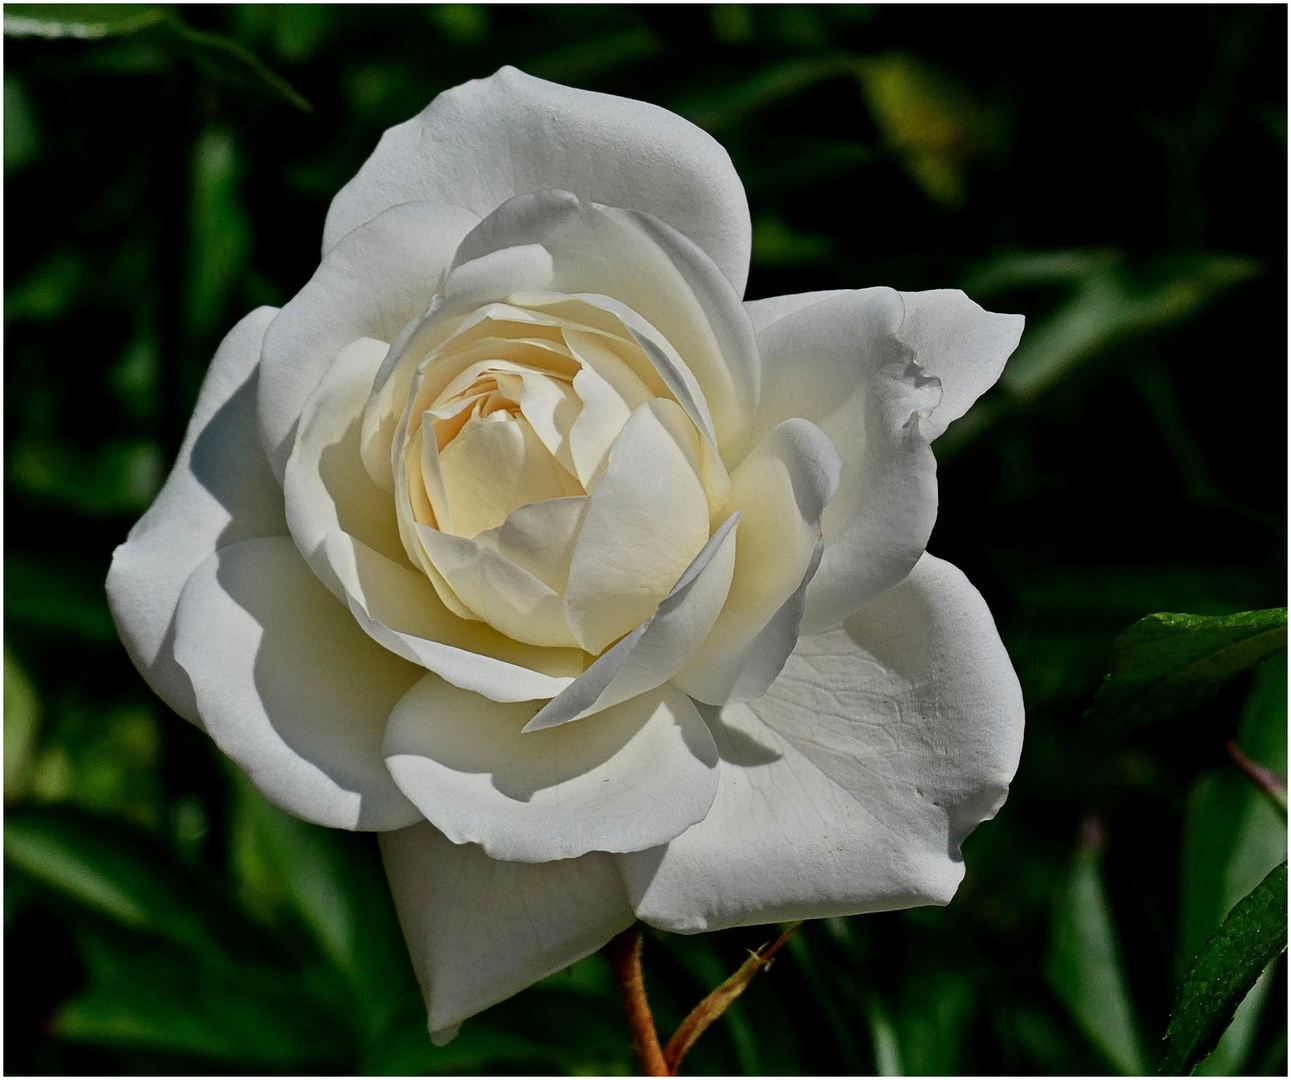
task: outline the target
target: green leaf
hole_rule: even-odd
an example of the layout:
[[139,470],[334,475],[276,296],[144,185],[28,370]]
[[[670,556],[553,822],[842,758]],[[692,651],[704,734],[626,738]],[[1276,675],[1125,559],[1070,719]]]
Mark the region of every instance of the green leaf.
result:
[[300,1072],[353,1069],[353,1047],[346,1041],[346,1028],[314,1000],[298,975],[256,962],[155,947],[132,936],[114,936],[83,928],[76,934],[88,971],[88,986],[58,1009],[51,1026],[62,1039],[101,1046],[196,1056],[224,1064],[269,1066]]
[[6,176],[20,171],[32,163],[40,153],[41,143],[35,112],[25,82],[15,74],[5,71],[3,89],[3,116],[4,172]]
[[195,29],[182,22],[176,15],[164,21],[158,28],[180,52],[184,54],[197,66],[213,78],[246,89],[259,91],[308,113],[313,111],[313,105],[283,78],[269,68],[256,55],[234,40],[221,35]]
[[235,842],[255,845],[263,860],[258,872],[273,875],[267,888],[280,894],[343,980],[353,1002],[358,1026],[377,1051],[391,1023],[409,1011],[421,1017],[424,1034],[424,1010],[382,869],[370,849],[357,837],[302,822],[266,802],[239,771],[229,768],[236,790]]
[[71,634],[90,642],[111,643],[118,640],[102,585],[104,573],[68,560],[54,560],[16,553],[4,557],[4,611],[6,624],[21,623],[52,632]]
[[675,103],[676,111],[711,132],[719,132],[738,126],[763,109],[831,79],[855,74],[857,61],[853,57],[842,54],[791,59],[765,68],[749,79],[725,86],[717,90],[690,95]]
[[1000,379],[1001,387],[1020,403],[1032,401],[1114,345],[1135,336],[1179,326],[1236,286],[1259,275],[1261,266],[1249,258],[1217,253],[1178,257],[1131,271],[1115,252],[1093,252],[1031,253],[1003,258],[973,274],[969,284],[988,292],[1001,285],[1041,284],[1061,280],[1064,269],[1074,286],[1068,299],[1054,311],[1029,323],[1027,331]]
[[1160,613],[1143,617],[1115,640],[1110,670],[1085,717],[1103,724],[1115,723],[1123,730],[1189,711],[1232,679],[1287,646],[1287,617],[1285,607],[1220,616]]
[[147,932],[193,949],[211,951],[215,938],[199,911],[199,894],[170,871],[158,853],[152,853],[106,819],[29,809],[7,813],[4,832],[4,855],[9,862],[51,890],[129,929]]
[[140,4],[29,4],[6,4],[4,8],[4,32],[6,36],[23,37],[35,36],[51,39],[66,38],[88,40],[131,34],[162,22],[168,15],[160,6]]
[[35,761],[36,739],[40,716],[40,701],[35,687],[6,644],[4,648],[4,804],[9,806],[21,801],[29,788]]
[[194,145],[191,168],[192,193],[189,206],[189,243],[186,305],[189,322],[196,335],[208,335],[223,323],[233,287],[246,278],[252,245],[252,225],[239,191],[246,167],[233,132],[221,125],[211,125],[202,132]]
[[1204,946],[1180,986],[1166,1036],[1166,1049],[1160,1072],[1172,1075],[1185,1074],[1212,1050],[1237,1008],[1263,970],[1287,948],[1287,866],[1285,861],[1234,907],[1218,931]]
[[859,60],[855,66],[869,109],[888,146],[899,156],[906,170],[928,197],[947,206],[962,206],[967,197],[966,174],[968,163],[982,152],[986,144],[986,123],[979,105],[947,73],[913,57],[898,52]]
[[[1246,776],[1231,765],[1202,774],[1194,785],[1185,806],[1181,855],[1177,979],[1181,979],[1207,939],[1217,931],[1228,912],[1287,856],[1286,821]],[[1282,774],[1286,771],[1287,731],[1287,658],[1284,652],[1263,662],[1257,669],[1234,741],[1253,761]],[[1273,982],[1263,978],[1250,990],[1216,1048],[1195,1070],[1200,1075],[1233,1075],[1245,1072]]]
[[1126,1076],[1145,1073],[1143,1050],[1128,984],[1125,975],[1111,909],[1102,877],[1100,852],[1090,849],[1080,851],[1060,892],[1054,914],[1051,943],[1044,971],[1054,991],[1095,1046],[1118,1072]]
[[306,112],[312,112],[312,105],[284,79],[269,68],[254,54],[232,38],[190,27],[173,11],[154,5],[122,4],[6,4],[4,10],[4,32],[7,36],[91,40],[144,33],[181,54],[214,78],[240,86],[265,92]]

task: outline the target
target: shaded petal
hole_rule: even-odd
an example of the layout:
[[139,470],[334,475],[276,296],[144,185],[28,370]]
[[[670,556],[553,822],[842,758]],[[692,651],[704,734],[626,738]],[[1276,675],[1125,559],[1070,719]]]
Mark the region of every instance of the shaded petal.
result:
[[824,551],[818,572],[809,586],[802,630],[809,633],[838,623],[906,575],[923,552],[937,515],[936,462],[920,423],[940,399],[940,384],[917,367],[911,350],[898,336],[905,315],[901,296],[892,290],[879,288],[833,296],[777,320],[758,336],[763,355],[763,385],[756,430],[768,429],[788,416],[804,417],[820,426],[833,442],[843,460],[839,491],[821,518]]
[[833,916],[949,902],[963,875],[959,846],[977,824],[993,816],[1003,802],[1022,748],[1023,708],[1020,687],[985,603],[959,570],[926,554],[907,579],[833,631],[802,639],[780,677],[762,699],[706,713],[721,755],[719,793],[706,819],[663,848],[618,857],[638,915],[655,926],[685,932],[792,919]]
[[261,341],[277,310],[263,306],[241,320],[223,340],[208,369],[175,465],[155,501],[116,550],[107,581],[108,600],[120,636],[135,666],[167,705],[198,726],[202,726],[190,679],[173,657],[174,614],[182,590],[190,575],[220,547],[255,536],[286,536],[282,493],[260,446],[256,422],[256,402]]
[[522,734],[522,729],[537,711],[537,703],[506,705],[460,690],[429,674],[410,690],[392,712],[385,742],[386,761],[395,780],[425,816],[456,843],[478,843],[490,857],[533,863],[573,858],[591,851],[635,851],[667,841],[703,817],[711,804],[716,783],[716,752],[707,728],[689,698],[667,685],[606,710],[583,722]]
[[570,627],[584,650],[597,655],[613,641],[648,619],[707,541],[710,535],[708,499],[685,431],[691,427],[676,404],[660,398],[638,408],[624,426],[609,455],[609,463],[593,491],[574,552],[564,604]]
[[726,151],[706,133],[673,113],[643,102],[565,87],[504,67],[490,78],[472,81],[439,95],[420,115],[385,132],[375,152],[331,203],[324,232],[324,252],[349,231],[388,207],[411,200],[459,205],[483,218],[510,197],[555,188],[571,191],[584,200],[645,211],[669,223],[704,249],[741,294],[745,285],[751,248],[751,223],[743,187]]
[[538,864],[499,861],[489,858],[477,845],[453,844],[428,823],[381,835],[383,858],[413,964],[427,1004],[429,1029],[438,1044],[448,1040],[462,1020],[593,953],[635,920],[612,856],[597,851],[578,858]]
[[476,223],[478,217],[459,207],[429,205],[401,200],[407,205],[391,206],[330,249],[312,278],[283,309],[266,334],[259,411],[261,433],[276,474],[281,477],[294,442],[295,426],[305,402],[343,347],[362,337],[391,343],[408,322],[423,311],[437,291],[460,240]]
[[718,705],[760,696],[777,676],[797,641],[805,594],[819,564],[821,516],[838,488],[841,463],[831,441],[817,426],[803,419],[790,419],[774,428],[732,474],[728,511],[742,514],[729,596],[711,631],[674,679],[676,685],[700,701]]
[[400,792],[384,766],[380,747],[389,712],[423,672],[372,641],[316,579],[289,538],[249,539],[220,549],[192,575],[182,594],[176,617],[175,656],[191,678],[199,709],[215,742],[242,768],[267,799],[298,817],[326,826],[354,829],[400,829],[419,819],[419,812]]
[[737,511],[718,529],[658,607],[654,615],[604,653],[564,691],[541,708],[523,731],[541,730],[581,718],[653,688],[673,678],[708,635],[728,595],[736,557],[736,527],[740,519]]

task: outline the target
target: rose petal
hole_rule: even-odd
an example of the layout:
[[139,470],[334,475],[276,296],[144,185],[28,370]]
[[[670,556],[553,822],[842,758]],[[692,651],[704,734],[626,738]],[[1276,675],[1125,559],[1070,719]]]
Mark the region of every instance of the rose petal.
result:
[[480,618],[510,638],[533,645],[561,648],[579,648],[579,643],[567,623],[565,605],[560,594],[532,573],[498,552],[488,541],[459,537],[417,524],[417,534],[432,564],[455,595]]
[[584,653],[574,648],[540,648],[505,637],[484,622],[461,619],[443,606],[425,576],[387,558],[337,530],[326,536],[324,552],[329,570],[341,584],[345,602],[361,627],[376,641],[393,652],[436,673],[457,686],[505,703],[551,697],[567,687],[584,668]]
[[740,516],[737,511],[716,531],[667,596],[660,603],[654,615],[604,653],[564,691],[545,705],[524,728],[525,732],[545,729],[584,717],[660,685],[672,678],[686,663],[711,630],[728,595],[736,557],[736,528]]
[[745,301],[744,305],[756,333],[760,333],[775,322],[803,308],[808,307],[826,299],[846,294],[855,290],[834,289],[797,294],[792,294],[749,301]]
[[759,697],[775,679],[797,640],[804,596],[818,565],[821,515],[838,489],[841,461],[829,438],[809,420],[787,419],[770,432],[732,474],[728,511],[742,514],[730,592],[712,630],[675,677],[674,683],[693,697],[712,705]]
[[1025,322],[1023,316],[986,311],[959,290],[936,290],[901,294],[905,307],[905,316],[899,337],[914,350],[916,360],[926,373],[939,379],[943,389],[942,400],[920,427],[929,440],[935,440],[951,422],[965,414],[977,398],[998,380],[1009,357],[1017,347]]
[[695,457],[696,449],[684,435],[689,424],[678,405],[658,398],[637,409],[628,420],[610,452],[609,463],[593,491],[572,560],[565,600],[566,618],[577,640],[588,653],[599,654],[612,642],[650,617],[710,536],[708,502]]
[[663,848],[618,857],[637,915],[656,926],[680,932],[948,903],[963,874],[959,845],[978,823],[995,815],[1016,769],[1022,742],[1023,708],[1020,688],[984,600],[957,569],[926,554],[907,579],[835,630],[804,639],[764,698],[707,713],[721,756],[719,793],[706,819]]
[[[942,381],[943,398],[921,427],[931,442],[937,438],[952,421],[965,414],[976,398],[997,381],[1024,328],[1024,317],[986,311],[959,290],[901,293],[905,314],[897,336],[914,350],[916,360],[926,373]],[[745,307],[758,334],[782,318],[826,300],[847,294],[850,290],[827,290],[745,302]]]
[[483,217],[512,196],[554,188],[570,190],[584,200],[650,212],[675,227],[705,250],[741,294],[745,285],[751,247],[751,227],[744,189],[724,149],[705,132],[674,114],[642,102],[564,87],[504,67],[490,78],[470,82],[439,95],[420,115],[386,132],[373,155],[331,203],[324,232],[324,252],[350,230],[396,204],[413,201],[453,204]]
[[762,397],[754,432],[761,431],[792,415],[817,423],[832,440],[843,460],[839,492],[823,515],[821,527],[825,546],[820,567],[808,588],[802,631],[811,632],[836,624],[907,574],[925,547],[936,517],[936,463],[921,426],[923,417],[940,401],[939,384],[915,365],[912,350],[897,336],[905,314],[901,296],[892,290],[878,288],[838,295],[801,309],[771,324],[758,338],[763,354]]
[[254,536],[286,536],[282,495],[261,449],[256,426],[256,399],[261,341],[277,310],[263,306],[241,320],[224,339],[211,362],[173,469],[156,500],[131,530],[126,543],[116,549],[107,582],[108,598],[117,629],[134,664],[166,704],[199,727],[202,723],[188,675],[176,664],[173,654],[174,613],[182,590],[192,572],[223,545]]
[[709,257],[687,237],[656,217],[636,211],[583,204],[568,191],[545,191],[508,200],[463,239],[454,262],[497,256],[514,245],[539,244],[552,255],[551,289],[567,295],[593,294],[610,297],[650,325],[675,350],[695,376],[719,446],[728,454],[737,453],[752,421],[758,394],[758,353],[752,325],[735,289]]
[[294,442],[294,428],[305,402],[342,348],[361,337],[393,342],[405,324],[424,310],[439,287],[459,241],[479,219],[462,208],[409,202],[383,211],[330,248],[312,278],[283,309],[265,336],[259,419],[262,436],[276,475],[281,477]]
[[389,711],[423,672],[372,641],[315,578],[289,538],[247,539],[219,550],[193,574],[183,591],[176,615],[175,656],[192,681],[198,707],[214,740],[270,801],[297,816],[322,825],[353,829],[402,829],[418,819],[418,810],[403,796],[383,765],[380,749]]
[[711,803],[716,782],[716,753],[707,728],[690,700],[670,686],[659,687],[578,723],[526,734],[521,730],[537,711],[536,704],[503,705],[453,687],[431,674],[417,683],[393,709],[384,747],[391,775],[429,820],[455,843],[478,843],[493,858],[535,863],[574,858],[590,851],[638,851],[667,841],[703,817]]
[[431,825],[424,823],[380,836],[382,852],[402,926],[427,1005],[429,1030],[438,1044],[448,1040],[462,1020],[593,953],[633,922],[633,915],[612,857],[598,851],[578,858],[540,864],[494,861],[475,845],[451,843]]
[[374,371],[386,347],[366,339],[343,349],[305,406],[294,449],[284,477],[288,518],[295,542],[323,584],[349,608],[361,627],[376,641],[403,658],[433,670],[455,684],[504,700],[527,700],[556,693],[582,670],[582,653],[575,650],[543,650],[517,643],[478,621],[465,619],[446,608],[421,569],[411,566],[400,543],[391,496],[379,488],[362,465],[358,444],[364,406]]

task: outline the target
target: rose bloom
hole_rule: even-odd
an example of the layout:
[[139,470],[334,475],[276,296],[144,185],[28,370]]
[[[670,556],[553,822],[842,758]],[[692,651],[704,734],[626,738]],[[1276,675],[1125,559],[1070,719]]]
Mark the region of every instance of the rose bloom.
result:
[[167,705],[205,730],[275,805],[320,825],[376,831],[437,1040],[475,1013],[597,949],[636,919],[678,933],[949,902],[962,876],[961,841],[1002,804],[1020,754],[1024,713],[1018,684],[985,602],[958,570],[924,552],[938,506],[932,441],[997,379],[1022,330],[1022,318],[985,312],[960,292],[833,291],[743,302],[752,236],[745,194],[726,152],[703,131],[654,105],[552,85],[510,68],[440,95],[422,114],[391,130],[329,208],[319,270],[286,306],[249,313],[217,349],[171,477],[115,556],[107,585],[113,613],[131,658]]

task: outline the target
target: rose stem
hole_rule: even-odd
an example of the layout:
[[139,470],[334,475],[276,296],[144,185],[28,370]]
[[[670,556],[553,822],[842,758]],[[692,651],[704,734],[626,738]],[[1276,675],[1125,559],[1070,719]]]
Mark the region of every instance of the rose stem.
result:
[[769,965],[777,952],[789,940],[802,924],[800,920],[789,925],[776,941],[750,953],[749,957],[734,974],[713,991],[690,1012],[669,1041],[663,1052],[667,1075],[675,1075],[682,1058],[704,1031],[722,1015],[726,1010],[744,991],[758,972]]
[[665,1061],[645,991],[641,965],[643,933],[641,926],[637,924],[620,933],[606,945],[605,950],[623,998],[635,1050],[645,1076],[673,1076]]
[[1239,749],[1232,740],[1227,740],[1224,747],[1234,762],[1285,815],[1287,811],[1287,782],[1285,778],[1252,760]]

